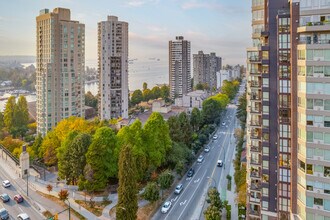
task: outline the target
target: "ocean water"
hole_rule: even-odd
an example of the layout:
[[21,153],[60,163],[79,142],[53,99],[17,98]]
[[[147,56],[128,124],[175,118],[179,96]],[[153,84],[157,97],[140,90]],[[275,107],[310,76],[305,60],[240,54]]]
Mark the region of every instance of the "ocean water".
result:
[[[169,82],[168,69],[168,65],[167,61],[156,59],[158,58],[150,58],[141,60],[135,59],[129,62],[129,77],[128,75],[129,83],[129,91],[133,91],[137,89],[142,89],[143,82],[147,83],[149,88],[153,87],[157,84],[164,84],[164,83],[168,84]],[[85,91],[91,91],[95,95],[98,91],[98,83],[90,83],[85,85]],[[97,68],[97,60],[86,60],[85,65],[91,67]],[[36,63],[24,63],[23,66],[28,66]]]

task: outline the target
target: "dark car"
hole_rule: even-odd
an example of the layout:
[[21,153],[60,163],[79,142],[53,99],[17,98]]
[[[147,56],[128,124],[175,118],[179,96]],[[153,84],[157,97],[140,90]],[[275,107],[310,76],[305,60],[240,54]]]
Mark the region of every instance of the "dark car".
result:
[[24,201],[23,197],[20,195],[18,194],[14,196],[14,200],[18,203],[20,203]]
[[0,195],[1,200],[5,203],[5,202],[9,202],[10,198],[8,195],[9,194],[4,193]]
[[9,219],[9,215],[7,210],[5,208],[1,208],[3,209],[0,209],[0,218],[1,220],[5,220]]
[[192,177],[194,174],[194,169],[192,168],[190,168],[187,174],[187,177]]

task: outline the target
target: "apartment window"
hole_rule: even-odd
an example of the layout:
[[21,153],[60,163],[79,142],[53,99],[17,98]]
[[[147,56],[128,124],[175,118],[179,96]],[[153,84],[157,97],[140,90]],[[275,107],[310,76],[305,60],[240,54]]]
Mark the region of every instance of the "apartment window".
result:
[[269,148],[267,147],[263,147],[263,152],[262,152],[264,156],[269,156]]
[[269,78],[263,78],[263,87],[267,87],[268,89],[269,85]]
[[307,174],[313,175],[313,164],[307,164]]
[[269,175],[268,174],[264,174],[263,173],[262,178],[263,183],[269,183]]
[[268,201],[262,201],[262,209],[267,210],[268,210]]
[[329,116],[325,116],[324,119],[324,127],[330,127],[330,117]]
[[263,169],[269,169],[269,161],[263,160],[262,165],[263,165]]
[[324,100],[324,109],[326,110],[330,110],[330,100]]
[[330,177],[330,167],[324,166],[324,177]]
[[269,101],[269,92],[263,92],[263,101]]
[[323,206],[323,199],[319,198],[314,198],[314,205]]
[[269,189],[267,188],[262,188],[262,196],[264,197],[268,197],[269,193]]
[[268,128],[269,126],[269,120],[267,119],[263,119],[263,126],[264,128]]
[[[269,114],[269,106],[264,105],[263,108],[263,114]],[[330,99],[329,101],[329,109],[330,107]]]
[[310,191],[313,191],[314,185],[312,181],[307,181],[306,184],[306,189]]

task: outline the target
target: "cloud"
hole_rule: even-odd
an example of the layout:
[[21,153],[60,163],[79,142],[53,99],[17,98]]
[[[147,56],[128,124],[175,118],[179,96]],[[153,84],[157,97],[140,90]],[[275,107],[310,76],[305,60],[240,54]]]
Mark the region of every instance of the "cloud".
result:
[[127,6],[134,7],[138,7],[142,6],[146,4],[153,3],[157,3],[160,1],[158,0],[129,0],[126,4]]
[[182,9],[185,10],[201,9],[214,10],[218,11],[222,13],[249,13],[249,9],[247,9],[243,7],[227,6],[217,2],[205,2],[205,0],[201,1],[197,0],[191,0],[184,2],[181,6]]

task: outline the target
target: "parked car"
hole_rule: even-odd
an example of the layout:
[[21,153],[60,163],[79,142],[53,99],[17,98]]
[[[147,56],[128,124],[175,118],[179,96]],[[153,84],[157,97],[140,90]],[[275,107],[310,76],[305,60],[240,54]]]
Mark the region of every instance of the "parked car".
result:
[[227,124],[224,122],[222,122],[222,126],[225,126]]
[[222,167],[223,165],[223,161],[222,160],[218,160],[217,165],[218,167]]
[[204,160],[204,156],[202,155],[200,155],[197,160],[197,163],[202,163]]
[[0,199],[4,202],[2,203],[5,203],[10,201],[10,198],[8,194],[4,193],[0,195]]
[[180,194],[183,189],[183,184],[178,184],[180,185],[177,185],[174,193],[176,194]]
[[192,177],[194,174],[194,169],[192,168],[190,168],[187,174],[187,177]]
[[208,153],[210,150],[210,148],[209,147],[205,147],[204,150],[204,152]]
[[22,213],[18,215],[17,218],[19,220],[30,220],[29,216],[25,213]]
[[213,136],[213,140],[215,140],[219,137],[216,135],[215,135]]
[[14,196],[14,200],[18,203],[20,203],[24,201],[23,197],[20,195],[18,194]]
[[171,207],[171,205],[172,205],[170,201],[166,201],[168,202],[165,202],[161,209],[162,214],[163,213],[167,213]]
[[9,215],[7,210],[5,208],[1,208],[3,209],[0,209],[0,218],[1,220],[5,220],[9,219]]
[[6,188],[11,186],[11,184],[9,180],[4,180],[2,183],[3,187],[5,187]]

